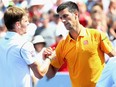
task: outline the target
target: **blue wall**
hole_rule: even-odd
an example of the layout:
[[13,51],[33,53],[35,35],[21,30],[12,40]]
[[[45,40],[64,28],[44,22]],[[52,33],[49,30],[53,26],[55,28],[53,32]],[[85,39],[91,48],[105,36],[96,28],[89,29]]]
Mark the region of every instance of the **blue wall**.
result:
[[68,73],[62,73],[58,72],[55,76],[56,77],[51,78],[53,79],[47,80],[47,77],[46,76],[40,80],[38,81],[37,86],[38,87],[71,87],[71,85],[70,78]]

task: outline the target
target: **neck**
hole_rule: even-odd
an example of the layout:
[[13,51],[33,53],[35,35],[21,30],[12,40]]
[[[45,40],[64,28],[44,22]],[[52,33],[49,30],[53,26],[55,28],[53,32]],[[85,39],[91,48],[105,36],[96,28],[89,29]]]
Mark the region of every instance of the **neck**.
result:
[[77,39],[80,33],[80,31],[82,27],[80,24],[79,26],[78,26],[74,29],[71,31],[70,30],[70,35],[75,41]]

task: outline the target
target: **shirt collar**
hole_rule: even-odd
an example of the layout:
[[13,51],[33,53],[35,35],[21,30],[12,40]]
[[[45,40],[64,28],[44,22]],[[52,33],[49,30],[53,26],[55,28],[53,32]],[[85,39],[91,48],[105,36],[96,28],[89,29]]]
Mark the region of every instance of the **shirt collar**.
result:
[[[86,30],[88,30],[82,26],[81,25],[81,30],[79,36],[80,37],[88,35],[87,34]],[[69,42],[73,40],[70,35],[69,33],[67,37]]]
[[81,26],[81,30],[79,36],[86,36],[87,35],[86,30],[86,28],[82,27]]
[[9,31],[6,33],[5,39],[13,39],[21,37],[18,33]]

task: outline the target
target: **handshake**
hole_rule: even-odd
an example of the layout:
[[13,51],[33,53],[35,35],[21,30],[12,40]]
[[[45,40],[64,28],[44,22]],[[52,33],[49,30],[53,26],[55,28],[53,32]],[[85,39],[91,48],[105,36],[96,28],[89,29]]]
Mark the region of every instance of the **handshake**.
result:
[[51,62],[56,56],[56,52],[54,50],[51,55],[46,58],[50,59]]
[[45,49],[43,54],[45,59],[47,58],[50,59],[51,62],[54,58],[55,60],[56,54],[55,50],[54,50],[50,47]]

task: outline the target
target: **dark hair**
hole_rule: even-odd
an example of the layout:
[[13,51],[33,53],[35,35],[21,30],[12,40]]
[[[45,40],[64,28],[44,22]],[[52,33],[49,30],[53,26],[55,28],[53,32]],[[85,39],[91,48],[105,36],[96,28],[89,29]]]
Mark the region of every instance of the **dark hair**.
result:
[[24,15],[26,15],[26,11],[25,10],[18,7],[12,6],[10,7],[5,11],[3,19],[4,19],[5,26],[6,26],[9,31],[13,29],[14,28],[14,24],[18,21],[22,21],[21,20]]
[[59,18],[59,14],[54,14],[53,17],[58,18]]
[[97,2],[92,6],[94,7],[95,6],[99,6],[103,11],[103,4],[101,2]]
[[103,11],[103,7],[102,3],[98,2],[96,2],[92,7],[91,14],[98,13],[100,12],[97,10],[92,9],[96,6],[99,6]]
[[65,2],[59,5],[57,9],[57,13],[58,13],[66,8],[68,8],[69,12],[73,12],[74,14],[75,11],[79,11],[79,9],[76,3],[75,3],[71,1],[66,1],[68,2]]
[[116,1],[114,0],[110,0],[109,6],[109,10],[112,6],[114,2],[115,4]]

